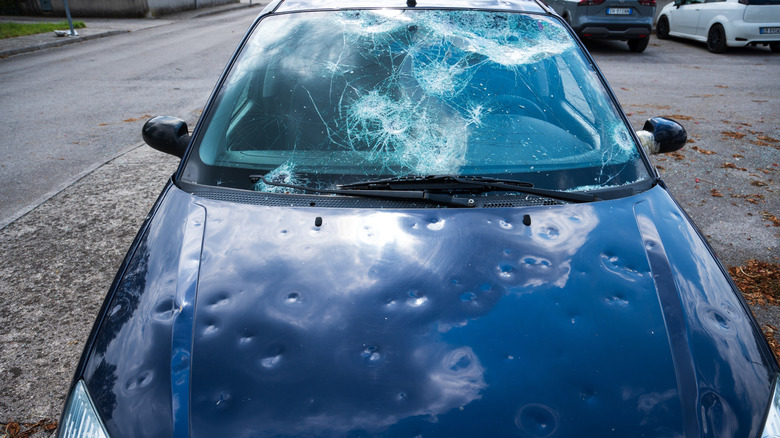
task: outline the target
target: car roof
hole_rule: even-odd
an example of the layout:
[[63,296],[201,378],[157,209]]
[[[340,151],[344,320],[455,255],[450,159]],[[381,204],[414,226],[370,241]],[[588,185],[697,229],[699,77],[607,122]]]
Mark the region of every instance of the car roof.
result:
[[[540,13],[545,13],[549,11],[534,0],[418,0],[415,8],[478,9],[514,11]],[[390,8],[408,8],[407,0],[284,0],[275,12],[287,12],[307,10],[361,9]]]

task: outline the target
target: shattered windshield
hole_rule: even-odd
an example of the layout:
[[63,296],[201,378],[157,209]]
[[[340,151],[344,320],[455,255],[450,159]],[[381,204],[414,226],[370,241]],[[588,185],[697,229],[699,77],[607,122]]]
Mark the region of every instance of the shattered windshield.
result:
[[184,169],[184,181],[252,190],[285,192],[290,189],[250,181],[249,174],[264,174],[269,181],[323,188],[375,178],[426,175],[475,175],[517,179],[556,190],[583,190],[628,184],[648,178],[632,136],[600,79],[567,30],[557,20],[545,16],[507,12],[436,10],[356,10],[294,13],[266,17],[258,24],[218,93],[195,140],[196,147]]

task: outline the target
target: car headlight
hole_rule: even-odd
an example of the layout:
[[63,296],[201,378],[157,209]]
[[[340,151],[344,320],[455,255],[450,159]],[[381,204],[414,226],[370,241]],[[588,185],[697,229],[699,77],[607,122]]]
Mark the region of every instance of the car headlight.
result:
[[108,435],[91,399],[88,394],[83,381],[79,380],[75,387],[68,404],[64,412],[62,421],[60,425],[59,438],[108,438]]
[[778,387],[778,379],[776,378],[775,380],[772,398],[768,410],[763,430],[760,438],[771,438],[780,437],[780,391]]

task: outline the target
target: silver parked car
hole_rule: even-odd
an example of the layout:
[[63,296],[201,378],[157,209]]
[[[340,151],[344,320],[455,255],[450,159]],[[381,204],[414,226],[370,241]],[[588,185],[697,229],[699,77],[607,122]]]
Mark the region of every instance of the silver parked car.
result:
[[548,0],[548,4],[569,23],[581,38],[598,38],[627,40],[629,49],[633,52],[643,52],[647,47],[652,27],[656,6],[656,0]]

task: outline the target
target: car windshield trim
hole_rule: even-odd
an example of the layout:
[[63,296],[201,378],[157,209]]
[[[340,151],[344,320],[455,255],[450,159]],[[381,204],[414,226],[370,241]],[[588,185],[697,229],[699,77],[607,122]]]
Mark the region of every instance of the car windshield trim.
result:
[[473,207],[476,205],[474,200],[470,198],[460,197],[444,193],[438,193],[427,190],[395,190],[381,189],[377,190],[365,189],[322,189],[301,185],[276,182],[267,179],[261,175],[251,175],[250,178],[255,184],[261,183],[270,186],[280,187],[292,189],[304,192],[309,192],[321,194],[328,194],[374,198],[381,198],[398,199],[414,201],[423,201],[431,203],[441,204],[453,207]]
[[601,200],[597,195],[576,191],[563,191],[535,188],[528,182],[505,180],[495,180],[483,177],[460,177],[449,175],[418,177],[412,178],[385,179],[340,185],[335,189],[325,189],[273,181],[268,179],[263,175],[250,175],[250,179],[253,183],[294,189],[304,192],[370,197],[397,198],[415,200],[428,200],[453,206],[462,206],[471,207],[475,206],[475,201],[457,196],[457,194],[475,195],[490,192],[513,192],[527,194],[575,203],[595,202]]
[[356,190],[416,190],[451,192],[462,192],[474,194],[492,192],[516,192],[546,197],[571,202],[591,202],[601,200],[595,195],[579,191],[565,191],[534,188],[533,183],[508,179],[501,179],[479,176],[437,175],[427,175],[429,176],[387,178],[340,185],[339,187]]
[[426,188],[436,187],[443,189],[468,190],[470,186],[483,187],[490,189],[496,183],[501,183],[518,187],[534,187],[533,183],[523,181],[507,179],[499,179],[481,176],[437,175],[427,175],[423,176],[412,176],[396,177],[362,181],[339,185],[339,187],[346,188],[376,188],[401,189],[409,189],[409,187],[422,186]]

